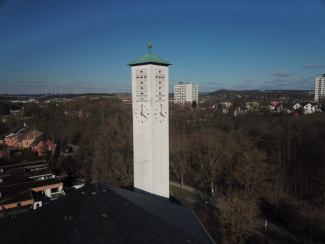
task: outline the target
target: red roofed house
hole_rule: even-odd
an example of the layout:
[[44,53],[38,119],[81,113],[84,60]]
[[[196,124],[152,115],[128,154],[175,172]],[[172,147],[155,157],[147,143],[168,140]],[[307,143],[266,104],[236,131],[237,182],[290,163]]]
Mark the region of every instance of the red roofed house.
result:
[[10,134],[5,137],[5,144],[8,146],[22,149],[25,148],[29,148],[29,146],[33,143],[35,139],[44,134],[42,132],[28,126],[25,125],[16,129]]
[[279,103],[279,101],[273,100],[275,101],[271,101],[270,104],[271,104],[275,107],[277,107],[277,106]]
[[39,157],[40,156],[45,155],[47,151],[49,151],[53,153],[55,152],[56,146],[52,141],[48,140],[45,141],[43,138],[42,134],[41,136],[37,137],[30,146],[32,149],[32,150],[37,152]]

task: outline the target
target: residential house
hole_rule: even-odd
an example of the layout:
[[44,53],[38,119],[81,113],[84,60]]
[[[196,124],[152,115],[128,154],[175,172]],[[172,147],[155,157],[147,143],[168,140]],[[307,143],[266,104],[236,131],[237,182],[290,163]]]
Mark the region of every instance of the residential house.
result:
[[38,156],[41,156],[47,153],[48,151],[54,153],[56,149],[56,145],[51,141],[50,140],[46,140],[42,137],[44,136],[42,135],[38,137],[37,137],[30,146],[31,147],[33,151],[37,152]]
[[280,103],[282,104],[278,104],[278,106],[276,106],[275,110],[274,110],[276,114],[282,114],[284,113],[289,114],[293,112],[290,104],[286,104]]
[[311,114],[315,113],[316,109],[315,106],[310,103],[308,103],[304,105],[303,108],[303,114]]
[[276,106],[274,110],[275,113],[278,114],[282,114],[284,111],[284,106],[283,108],[282,104],[280,104]]
[[216,110],[220,109],[222,112],[223,113],[228,113],[229,111],[229,107],[227,107],[227,105],[225,103],[217,102],[211,107]]
[[248,107],[249,106],[255,108],[253,109],[257,109],[259,106],[259,102],[254,100],[249,101],[245,102],[245,106]]
[[235,117],[241,115],[243,115],[247,113],[247,108],[243,107],[237,107],[234,111],[234,115]]
[[217,101],[212,107],[212,108],[217,109],[222,107],[222,106],[229,109],[232,105],[232,102],[230,101]]
[[223,104],[227,107],[225,108],[230,108],[232,106],[232,102],[231,101],[223,100],[225,101],[220,101],[220,104]]
[[256,110],[258,109],[253,106],[249,104],[247,104],[246,107],[247,111],[251,112],[256,111],[258,111]]
[[292,107],[294,111],[297,111],[302,108],[302,105],[299,103],[297,103],[292,106],[294,107]]
[[24,126],[17,128],[10,134],[5,137],[5,144],[8,146],[22,149],[27,148],[31,145],[36,138],[44,134],[42,133],[44,132],[39,131],[24,124]]
[[31,162],[12,165],[4,166],[0,167],[0,216],[11,215],[30,211],[31,210],[42,206],[44,202],[54,199],[65,193],[62,191],[63,185],[60,179],[55,177],[54,173],[49,167],[48,163],[44,161],[38,161],[36,162]]
[[274,100],[269,103],[271,104],[275,107],[277,107],[277,105],[281,102],[278,100]]

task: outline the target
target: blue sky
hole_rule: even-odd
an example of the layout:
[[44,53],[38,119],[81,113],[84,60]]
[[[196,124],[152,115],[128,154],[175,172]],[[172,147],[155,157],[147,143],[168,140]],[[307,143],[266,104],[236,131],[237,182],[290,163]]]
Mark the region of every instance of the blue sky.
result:
[[[100,92],[106,93],[131,91],[131,79],[130,68],[127,63],[147,53],[147,44],[149,37],[153,45],[151,52],[173,64],[170,68],[170,87],[180,81],[188,81],[199,84],[199,91],[214,91],[220,89],[260,89],[287,89],[314,90],[315,78],[325,72],[325,0],[218,0],[212,1],[172,0],[159,1],[99,0],[95,1],[85,0],[5,0],[0,2],[0,93],[77,93]],[[147,26],[152,26],[149,35]]]

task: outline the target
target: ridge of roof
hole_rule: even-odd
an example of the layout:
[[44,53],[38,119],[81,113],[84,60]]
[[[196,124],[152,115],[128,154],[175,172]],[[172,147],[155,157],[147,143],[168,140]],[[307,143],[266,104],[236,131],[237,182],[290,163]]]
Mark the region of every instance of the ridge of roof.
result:
[[23,138],[24,135],[31,131],[35,130],[34,128],[27,126],[20,126],[22,127],[17,127],[17,128],[13,130],[13,132],[6,136],[4,137],[9,138],[11,138],[17,136],[20,141],[22,137]]
[[31,131],[35,130],[34,129],[30,127],[24,127],[26,128],[22,130],[17,133],[19,140],[20,141],[25,135]]
[[166,66],[170,65],[172,64],[159,57],[151,53],[148,53],[143,56],[134,60],[127,65],[134,66],[144,64],[160,64]]

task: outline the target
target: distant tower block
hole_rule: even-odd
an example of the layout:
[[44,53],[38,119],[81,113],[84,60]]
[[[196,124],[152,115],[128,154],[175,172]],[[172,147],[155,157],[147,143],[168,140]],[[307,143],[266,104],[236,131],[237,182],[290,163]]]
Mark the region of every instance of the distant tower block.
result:
[[325,96],[325,73],[323,73],[322,77],[318,77],[316,78],[315,89],[315,102],[319,102],[319,100]]
[[198,102],[198,84],[193,84],[189,82],[180,82],[174,85],[174,103],[183,104],[187,103],[191,103],[195,100],[197,104]]
[[152,194],[165,198],[169,198],[169,119],[168,96],[168,67],[170,63],[156,56],[151,53],[152,44],[149,41],[148,46],[149,52],[145,55],[135,60],[128,64],[131,68],[132,78],[132,98],[133,120],[134,167],[134,186],[136,191]]

